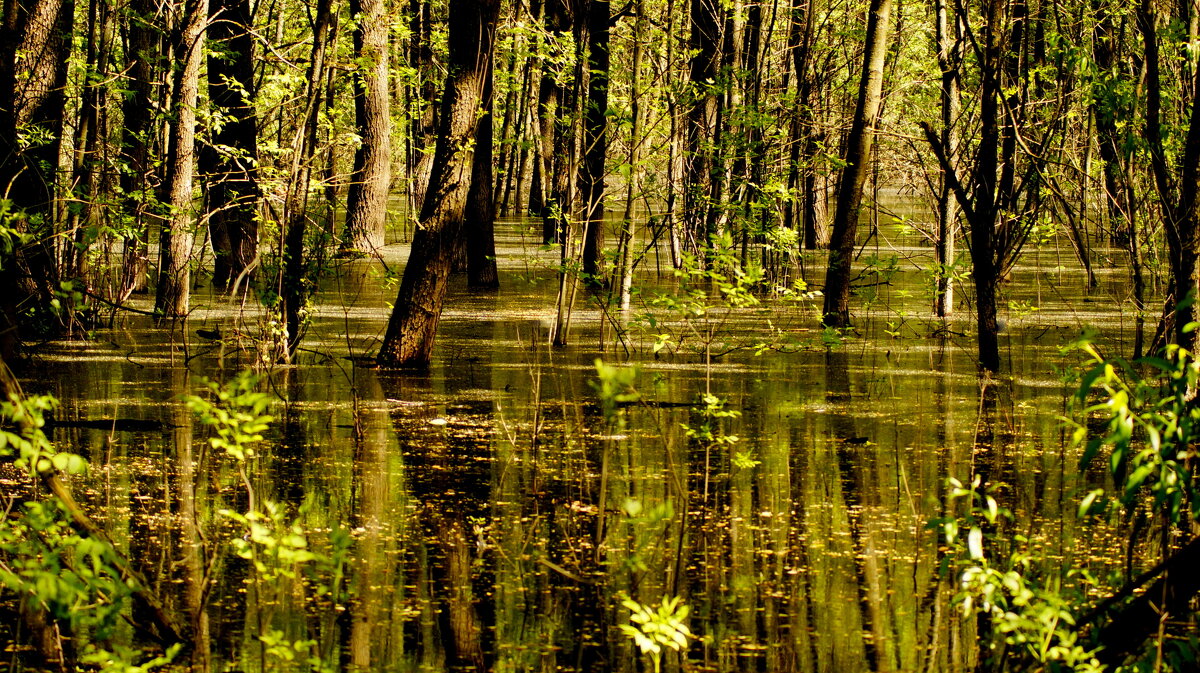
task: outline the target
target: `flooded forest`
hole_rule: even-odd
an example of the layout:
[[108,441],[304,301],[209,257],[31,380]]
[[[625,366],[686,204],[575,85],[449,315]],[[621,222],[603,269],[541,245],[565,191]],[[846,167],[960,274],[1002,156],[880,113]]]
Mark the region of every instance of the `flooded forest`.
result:
[[1191,671],[1200,669],[1200,425],[1197,294],[1200,254],[1200,0],[201,0],[0,0],[0,671],[212,673],[430,671],[864,673]]

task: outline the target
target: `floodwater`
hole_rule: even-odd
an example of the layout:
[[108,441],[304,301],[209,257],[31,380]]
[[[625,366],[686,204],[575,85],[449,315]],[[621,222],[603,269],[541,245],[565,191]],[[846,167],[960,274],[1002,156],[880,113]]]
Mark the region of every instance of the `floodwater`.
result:
[[[864,277],[855,307],[859,334],[831,344],[815,326],[820,299],[709,313],[679,323],[679,315],[635,301],[636,325],[625,335],[580,292],[566,349],[547,346],[547,327],[554,315],[554,256],[514,225],[505,230],[500,244],[501,291],[477,296],[452,283],[432,369],[426,376],[362,367],[379,343],[392,298],[377,260],[345,262],[315,300],[314,321],[296,365],[260,368],[275,418],[253,458],[242,465],[207,443],[211,432],[181,403],[181,395],[202,393],[201,376],[224,382],[259,361],[255,343],[269,326],[254,305],[200,292],[186,326],[155,327],[139,316],[126,317],[88,343],[49,344],[24,385],[62,400],[58,420],[143,419],[162,424],[135,432],[59,427],[53,439],[88,458],[92,472],[74,487],[175,612],[197,629],[196,659],[211,658],[210,670],[513,671],[654,671],[623,626],[631,622],[626,598],[653,607],[676,596],[691,634],[682,653],[663,648],[661,667],[668,671],[962,671],[978,657],[973,624],[957,612],[954,581],[938,572],[946,550],[927,523],[946,509],[948,477],[1004,482],[1000,499],[1015,512],[1010,525],[1055,557],[1077,554],[1082,533],[1073,515],[1084,484],[1060,421],[1071,386],[1056,372],[1079,361],[1057,350],[1089,326],[1100,326],[1112,351],[1127,349],[1132,320],[1121,309],[1125,271],[1101,268],[1101,287],[1085,297],[1082,276],[1065,243],[1030,250],[1006,288],[1012,303],[1002,341],[1006,376],[985,382],[976,375],[969,306],[946,325],[930,317],[927,284],[913,265],[928,265],[931,251],[896,231],[874,238],[862,254],[899,259],[899,274]],[[294,529],[321,558],[297,564],[250,541],[261,567],[237,555],[234,543],[250,535],[224,511],[264,510],[268,501],[280,504],[276,551]],[[595,387],[596,359],[636,369],[637,398],[606,415]],[[638,276],[643,300],[659,292],[680,297],[678,281],[651,255]],[[736,415],[704,415],[700,395],[711,394]],[[381,255],[392,271],[400,271],[407,248],[395,244]],[[818,257],[806,259],[809,280],[820,285]],[[658,353],[650,345],[664,332],[673,337]],[[186,345],[172,345],[170,329],[181,330]]]

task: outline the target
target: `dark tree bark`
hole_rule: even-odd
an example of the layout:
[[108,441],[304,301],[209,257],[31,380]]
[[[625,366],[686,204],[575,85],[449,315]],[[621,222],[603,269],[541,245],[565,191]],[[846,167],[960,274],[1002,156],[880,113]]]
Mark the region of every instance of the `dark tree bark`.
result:
[[58,276],[48,244],[55,231],[55,184],[65,103],[64,91],[71,43],[69,37],[74,15],[73,3],[62,0],[4,0],[0,17],[0,198],[10,200],[17,230],[33,238],[0,261],[0,295],[0,354],[11,357],[16,351],[24,315],[34,313],[47,319],[42,323],[56,332],[61,324],[49,311]]
[[997,294],[999,278],[999,266],[996,253],[995,231],[999,214],[997,204],[997,175],[1000,164],[998,153],[1001,128],[1000,103],[1002,88],[1000,65],[1002,58],[1002,4],[1006,0],[988,0],[985,6],[980,114],[981,121],[980,140],[973,169],[972,190],[974,201],[969,219],[974,283],[976,291],[976,303],[979,363],[985,370],[998,371],[1000,366],[997,315]]
[[[998,371],[1000,364],[997,312],[999,282],[1006,260],[1014,260],[1027,230],[1021,228],[1021,218],[1011,216],[1023,189],[1033,183],[1027,181],[1017,184],[1017,154],[1015,110],[1020,106],[1019,100],[1005,97],[1005,78],[1012,68],[1012,59],[1022,54],[1023,29],[1008,26],[1007,0],[988,0],[985,4],[979,38],[978,66],[980,70],[979,139],[971,166],[969,180],[960,178],[938,133],[927,124],[921,124],[927,140],[934,150],[970,230],[970,250],[975,291],[979,365],[985,370]],[[1038,172],[1035,166],[1026,169],[1026,175]],[[1016,92],[1021,87],[1011,86]]]
[[432,30],[429,0],[414,0],[411,6],[409,64],[417,73],[417,81],[408,93],[411,119],[408,158],[409,174],[409,219],[413,219],[420,214],[427,191],[436,139],[437,121],[435,62],[432,44]]
[[121,284],[116,300],[124,300],[132,291],[145,291],[148,277],[148,239],[149,223],[156,209],[156,197],[162,180],[151,157],[155,154],[155,121],[153,112],[161,95],[159,84],[164,44],[161,30],[154,22],[162,0],[132,0],[129,8],[130,18],[122,24],[126,26],[127,58],[130,62],[128,90],[122,105],[123,124],[121,138],[125,166],[120,179],[124,200],[121,208],[130,221],[123,240]]
[[494,174],[493,162],[494,150],[494,88],[493,84],[495,41],[495,22],[483,26],[480,49],[483,84],[480,106],[481,112],[475,136],[471,184],[467,199],[465,221],[468,285],[475,289],[494,289],[499,287],[495,255],[495,237],[494,233],[495,205],[493,190]]
[[212,132],[212,143],[203,147],[200,156],[200,172],[206,176],[207,206],[209,233],[215,257],[213,279],[214,287],[223,288],[240,277],[257,255],[257,202],[258,124],[253,107],[255,92],[251,8],[248,0],[211,0],[208,36],[212,51],[208,57],[208,93],[215,112],[221,115],[221,124]]
[[436,150],[430,186],[394,307],[377,359],[380,366],[426,369],[429,365],[439,322],[469,189],[472,164],[470,146],[475,135],[484,83],[484,65],[491,55],[481,53],[486,33],[495,23],[499,10],[499,0],[451,0],[449,30],[450,53]]
[[[573,191],[571,187],[571,170],[575,156],[575,107],[578,95],[575,88],[579,85],[579,76],[572,78],[573,85],[563,86],[561,73],[555,71],[555,66],[544,60],[539,93],[539,107],[542,154],[535,175],[539,175],[540,188],[538,192],[543,223],[543,242],[547,244],[557,242],[565,244],[569,216],[574,210]],[[560,42],[568,30],[573,30],[578,37],[577,18],[571,14],[566,0],[547,0],[544,6],[546,30],[556,43],[553,47],[560,49],[565,46]]]
[[823,324],[833,327],[845,327],[850,325],[849,306],[850,273],[854,255],[859,210],[868,167],[872,157],[875,128],[879,117],[891,6],[891,0],[872,0],[869,11],[861,77],[855,112],[844,156],[846,165],[842,172],[838,189],[837,206],[832,224],[829,259],[824,290]]
[[580,177],[584,228],[582,262],[582,273],[596,284],[604,284],[601,254],[604,242],[603,222],[605,191],[605,162],[608,146],[607,119],[608,110],[610,53],[609,42],[611,15],[609,0],[591,0],[588,4],[588,56],[589,82],[583,129],[584,157]]
[[684,247],[694,252],[704,250],[708,243],[708,225],[714,174],[716,168],[715,155],[720,103],[717,91],[717,80],[719,73],[722,11],[717,0],[691,0],[689,47],[693,53],[689,66],[689,76],[691,101],[688,112],[686,131],[685,172],[685,190],[683,226]]
[[[1151,168],[1157,193],[1164,209],[1170,280],[1167,303],[1164,309],[1164,323],[1172,325],[1172,341],[1191,352],[1196,352],[1198,330],[1189,330],[1188,325],[1197,319],[1197,309],[1194,302],[1186,301],[1196,290],[1198,265],[1200,258],[1200,208],[1196,205],[1200,192],[1200,106],[1192,99],[1184,147],[1177,165],[1173,166],[1164,147],[1162,73],[1157,13],[1151,0],[1142,0],[1137,11],[1137,23],[1143,41],[1146,96],[1145,124],[1143,132],[1149,151]],[[1191,83],[1194,88],[1200,82],[1200,76],[1196,76]]]
[[390,162],[391,144],[390,94],[388,84],[388,36],[390,23],[386,0],[351,0],[350,11],[358,19],[354,37],[355,51],[360,68],[354,79],[356,123],[360,138],[348,193],[345,229],[341,246],[342,253],[367,252],[383,246],[391,178]]
[[174,54],[179,63],[175,74],[171,110],[175,117],[170,129],[166,183],[171,217],[164,224],[160,239],[160,266],[155,301],[155,314],[167,317],[184,317],[188,314],[190,291],[190,257],[194,240],[195,212],[193,206],[193,177],[195,166],[195,131],[200,67],[204,52],[204,36],[208,15],[208,0],[187,0],[180,8],[182,13]]

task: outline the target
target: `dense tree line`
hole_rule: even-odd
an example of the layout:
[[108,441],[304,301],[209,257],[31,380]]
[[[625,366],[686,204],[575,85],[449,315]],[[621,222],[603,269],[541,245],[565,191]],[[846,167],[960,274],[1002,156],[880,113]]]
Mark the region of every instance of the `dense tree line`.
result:
[[[713,265],[714,249],[725,245],[776,279],[792,274],[801,251],[828,247],[823,322],[848,327],[865,207],[877,212],[879,194],[897,190],[928,201],[933,216],[918,224],[936,250],[936,315],[955,311],[952,278],[970,275],[981,366],[997,370],[999,288],[1032,233],[1053,230],[1070,242],[1093,284],[1091,245],[1112,241],[1127,253],[1131,307],[1158,327],[1154,338],[1138,338],[1137,351],[1172,340],[1189,345],[1200,244],[1200,110],[1193,103],[1197,88],[1197,8],[1185,2],[1056,3],[1022,0],[919,4],[817,0],[666,3],[647,0],[514,0],[497,7],[475,0],[321,0],[315,3],[161,0],[6,0],[0,50],[0,185],[4,199],[3,302],[3,351],[11,357],[22,338],[70,331],[99,306],[123,305],[134,292],[153,291],[158,316],[186,316],[193,270],[202,269],[220,289],[255,292],[281,319],[280,357],[289,358],[303,335],[306,298],[330,255],[373,254],[390,226],[417,222],[413,256],[380,363],[427,364],[448,273],[466,269],[474,288],[496,288],[492,229],[496,215],[530,214],[541,220],[544,241],[560,245],[564,272],[559,301],[567,318],[580,281],[593,291],[609,288],[626,307],[633,272],[649,243],[666,245],[675,264]],[[566,316],[553,338],[566,342]],[[615,227],[605,212],[624,212]]]

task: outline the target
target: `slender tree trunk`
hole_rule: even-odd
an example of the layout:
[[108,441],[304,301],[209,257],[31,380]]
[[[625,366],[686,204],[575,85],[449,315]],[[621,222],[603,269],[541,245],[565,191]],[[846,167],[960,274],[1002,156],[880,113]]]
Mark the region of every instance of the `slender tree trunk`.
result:
[[717,91],[717,82],[720,59],[721,9],[717,0],[691,0],[689,48],[692,52],[689,74],[691,102],[688,114],[686,132],[686,156],[683,246],[695,254],[708,246],[705,234],[708,227],[714,176],[716,170],[715,157],[720,100]]
[[[935,4],[935,15],[938,62],[942,73],[940,97],[941,117],[941,141],[951,163],[957,163],[957,137],[955,130],[960,112],[959,79],[959,65],[961,61],[961,22],[948,6],[947,0],[937,0]],[[938,317],[947,317],[952,314],[954,305],[954,288],[951,267],[955,260],[955,245],[958,232],[957,204],[952,192],[949,176],[943,175],[937,199],[937,212],[938,222],[936,244],[937,275],[935,292],[934,311]]]
[[214,253],[213,285],[221,289],[244,273],[257,256],[257,206],[258,124],[254,109],[255,88],[251,7],[248,0],[211,0],[208,36],[213,49],[208,58],[208,93],[215,112],[221,115],[221,122],[212,132],[212,143],[204,146],[200,154],[201,173],[206,174],[207,206],[209,233]]
[[350,0],[350,14],[358,19],[354,35],[355,51],[359,68],[354,79],[356,124],[360,137],[347,198],[347,209],[345,229],[340,248],[343,253],[368,252],[383,246],[391,178],[390,158],[391,144],[390,94],[388,84],[388,39],[390,23],[386,0]]
[[637,195],[641,173],[640,160],[642,136],[641,125],[641,97],[640,78],[643,56],[643,44],[646,20],[643,0],[636,0],[632,41],[632,52],[630,82],[630,140],[627,158],[629,166],[621,238],[619,306],[622,313],[627,313],[630,308],[632,291],[633,275],[637,258],[636,248],[637,240],[634,218],[634,201]]
[[108,101],[106,81],[108,64],[111,27],[110,10],[107,0],[95,0],[87,6],[86,47],[86,79],[82,86],[80,107],[74,140],[72,190],[79,207],[70,210],[69,236],[63,238],[69,241],[60,265],[64,277],[82,279],[87,275],[88,252],[95,239],[99,236],[102,216],[101,197],[104,186],[103,155],[104,113]]
[[163,47],[162,35],[152,23],[162,0],[133,0],[128,10],[134,17],[126,23],[126,58],[130,63],[128,90],[122,105],[122,145],[124,152],[125,170],[121,171],[121,188],[124,198],[122,211],[129,220],[127,232],[123,237],[122,272],[120,287],[116,300],[124,300],[132,291],[144,291],[148,277],[148,241],[149,223],[156,208],[155,197],[161,184],[152,157],[154,150],[155,123],[153,111],[157,105]]
[[425,203],[391,317],[377,359],[381,366],[407,367],[423,369],[428,367],[447,289],[447,283],[469,189],[472,164],[469,146],[475,135],[484,83],[484,64],[492,55],[481,53],[487,29],[495,23],[499,10],[499,0],[451,0],[449,32],[450,54],[437,145],[430,184],[430,193]]
[[588,4],[588,95],[585,109],[583,137],[584,145],[584,159],[581,169],[580,182],[582,187],[583,225],[582,273],[591,283],[604,285],[601,253],[604,242],[603,220],[605,200],[605,163],[608,146],[607,117],[608,113],[610,52],[610,4],[608,0],[590,0]]
[[997,294],[1000,273],[996,242],[996,228],[1000,213],[997,183],[1000,170],[999,154],[1003,123],[1000,117],[1001,112],[1003,45],[1001,21],[1004,15],[1003,4],[1006,0],[988,0],[985,6],[980,113],[981,127],[972,180],[973,216],[970,221],[971,251],[975,289],[979,363],[985,370],[998,371],[1000,367],[997,314]]
[[850,325],[849,307],[850,273],[853,260],[858,220],[863,188],[872,156],[873,142],[881,104],[883,73],[887,50],[891,0],[872,0],[869,11],[861,79],[855,112],[844,155],[845,167],[842,172],[838,190],[837,207],[832,224],[830,251],[824,291],[823,324],[833,327],[845,327]]
[[1162,114],[1163,96],[1157,14],[1151,0],[1141,0],[1137,14],[1137,23],[1143,39],[1146,95],[1145,125],[1143,132],[1149,150],[1150,162],[1156,188],[1166,216],[1165,231],[1168,249],[1171,290],[1168,294],[1165,315],[1173,325],[1173,342],[1192,352],[1196,352],[1197,331],[1188,326],[1196,320],[1197,310],[1194,302],[1186,301],[1196,288],[1200,241],[1200,213],[1197,208],[1200,172],[1200,105],[1192,101],[1188,130],[1179,173],[1173,171],[1163,145],[1163,127]]
[[[531,208],[537,207],[535,211],[543,219],[543,243],[561,242],[570,205],[561,200],[566,196],[570,150],[573,139],[573,124],[569,114],[572,105],[566,88],[560,82],[555,67],[548,59],[544,59],[538,99],[540,150],[539,160],[535,167],[535,185],[531,200]],[[551,40],[560,41],[570,26],[567,6],[563,0],[546,0],[543,6],[545,28]],[[546,44],[547,50],[553,45]]]
[[190,258],[194,241],[195,211],[193,204],[193,177],[195,166],[195,131],[200,67],[204,52],[204,35],[208,13],[208,0],[185,0],[178,38],[174,51],[181,64],[176,71],[171,109],[177,118],[171,128],[167,157],[167,184],[170,219],[164,226],[160,239],[160,264],[154,312],[165,317],[184,317],[188,314],[190,289]]
[[495,289],[499,287],[495,255],[496,255],[494,227],[496,205],[493,196],[494,170],[493,166],[494,146],[494,84],[493,80],[496,24],[483,24],[479,50],[481,61],[482,91],[480,105],[480,116],[475,135],[471,186],[468,194],[464,225],[467,257],[468,285],[475,289]]
[[[1133,188],[1128,176],[1129,158],[1123,150],[1129,138],[1117,125],[1118,119],[1133,117],[1134,111],[1121,104],[1114,91],[1101,89],[1092,97],[1091,106],[1097,132],[1097,141],[1104,179],[1106,211],[1114,240],[1121,244],[1129,255],[1133,302],[1137,314],[1135,332],[1134,357],[1140,357],[1143,349],[1144,334],[1145,286]],[[1093,34],[1093,56],[1099,73],[1112,73],[1117,63],[1121,42],[1114,25],[1112,9],[1109,3],[1098,0],[1091,4],[1099,16]]]
[[318,144],[321,104],[326,92],[328,51],[332,45],[336,16],[333,0],[318,0],[315,13],[313,41],[307,73],[304,101],[304,122],[297,132],[292,144],[293,149],[292,176],[283,214],[286,229],[283,254],[284,262],[278,292],[282,302],[282,313],[287,332],[284,356],[287,360],[294,354],[301,340],[303,331],[303,308],[310,290],[306,276],[305,245],[308,230],[310,182]]

